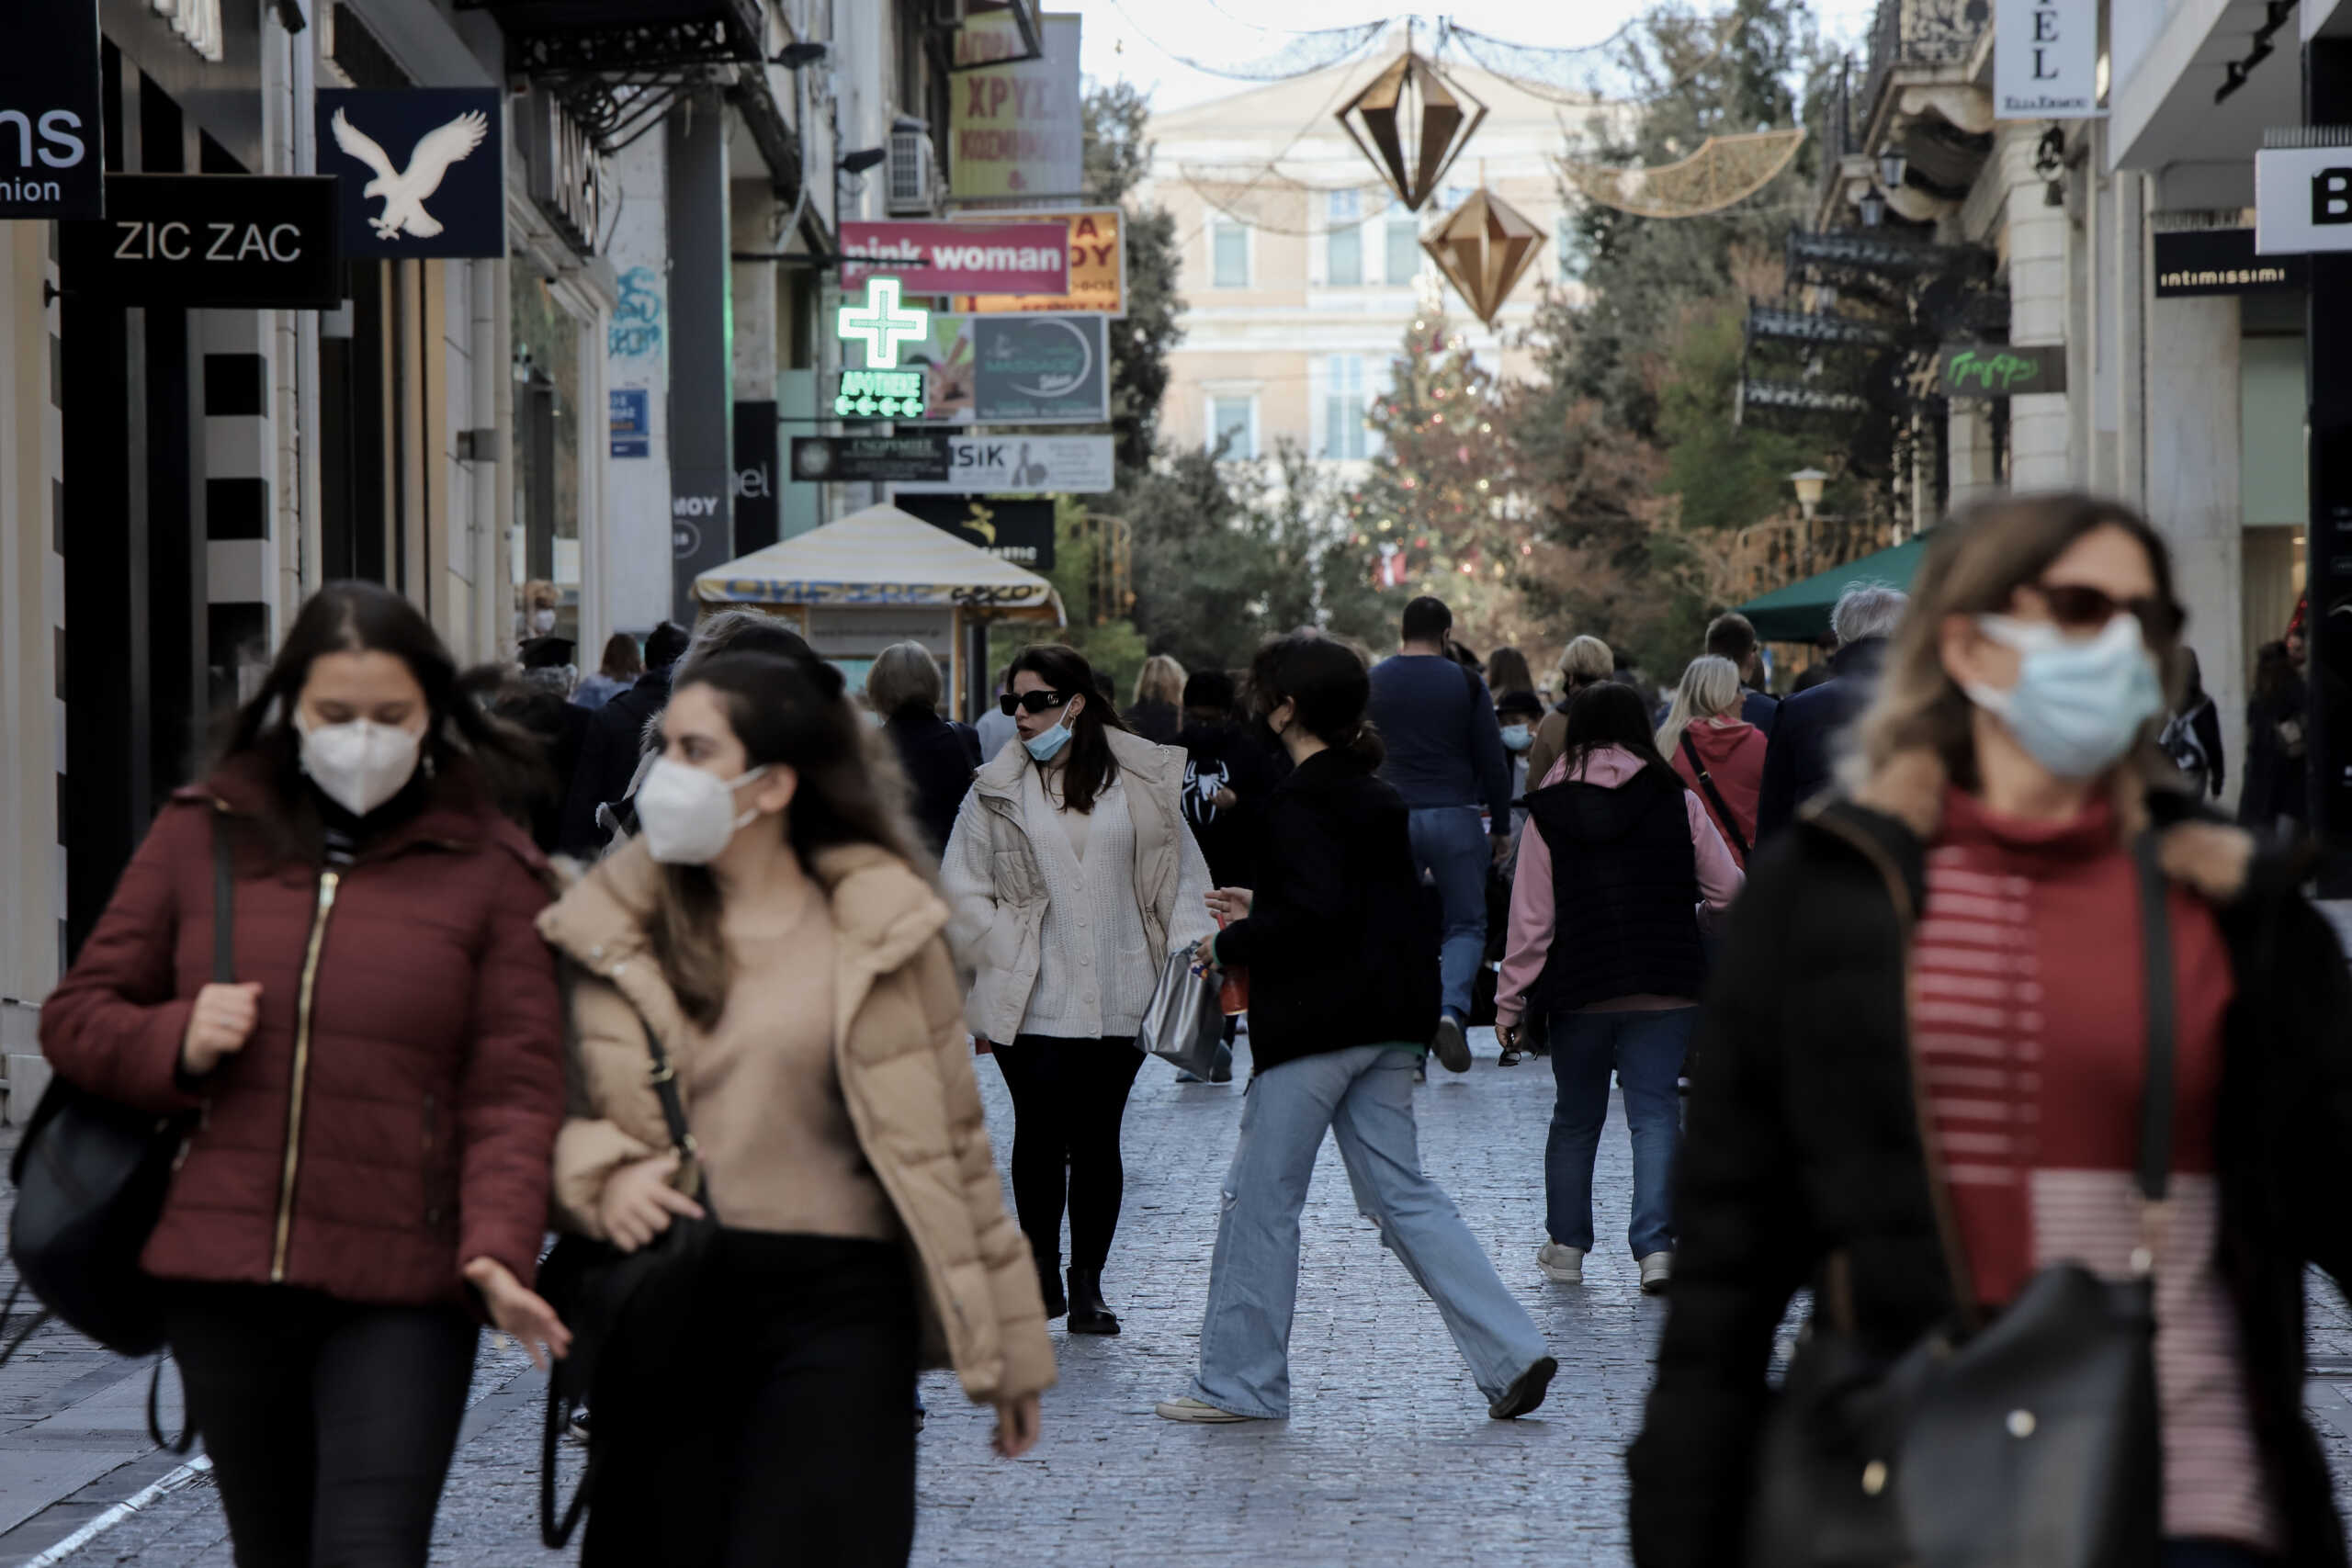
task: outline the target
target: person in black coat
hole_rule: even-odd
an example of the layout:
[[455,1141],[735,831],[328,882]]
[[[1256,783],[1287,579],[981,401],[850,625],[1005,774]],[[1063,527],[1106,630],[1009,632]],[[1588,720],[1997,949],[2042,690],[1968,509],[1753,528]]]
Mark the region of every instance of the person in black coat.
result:
[[1288,1414],[1287,1345],[1299,1258],[1299,1218],[1325,1132],[1335,1134],[1362,1212],[1439,1303],[1495,1419],[1512,1418],[1538,1407],[1557,1364],[1449,1199],[1420,1169],[1414,1130],[1411,1075],[1436,1025],[1441,1001],[1438,921],[1419,886],[1403,798],[1376,774],[1382,748],[1364,718],[1371,685],[1363,661],[1345,646],[1312,632],[1270,642],[1252,666],[1252,697],[1298,765],[1270,799],[1268,843],[1257,890],[1217,889],[1211,907],[1241,919],[1201,944],[1200,961],[1248,969],[1255,1067],[1220,1215],[1196,1379],[1190,1393],[1157,1406],[1163,1419],[1204,1425],[1283,1417]]
[[866,678],[866,694],[912,787],[914,815],[925,842],[935,858],[944,849],[963,801],[982,759],[977,732],[969,726],[943,719],[938,711],[944,686],[935,659],[918,642],[894,644],[877,657]]
[[1760,783],[1756,828],[1758,844],[1793,819],[1801,807],[1832,784],[1840,739],[1874,692],[1888,637],[1901,618],[1906,600],[1901,592],[1880,585],[1864,584],[1848,588],[1832,615],[1841,646],[1832,660],[1830,679],[1781,701],[1775,713]]
[[571,778],[561,819],[559,846],[563,853],[592,859],[603,851],[608,837],[596,819],[599,807],[626,798],[639,764],[641,737],[648,724],[665,709],[672,685],[673,667],[688,647],[688,633],[665,620],[649,635],[645,646],[646,671],[628,690],[617,694],[591,715],[581,742],[578,764]]
[[1132,731],[1157,744],[1177,744],[1183,719],[1179,708],[1188,681],[1182,665],[1168,655],[1156,655],[1147,660],[1137,678],[1133,703],[1121,714]]
[[2240,823],[2267,832],[2305,823],[2309,820],[2308,687],[2285,641],[2266,644],[2259,649],[2246,716],[2247,742],[2238,815]]

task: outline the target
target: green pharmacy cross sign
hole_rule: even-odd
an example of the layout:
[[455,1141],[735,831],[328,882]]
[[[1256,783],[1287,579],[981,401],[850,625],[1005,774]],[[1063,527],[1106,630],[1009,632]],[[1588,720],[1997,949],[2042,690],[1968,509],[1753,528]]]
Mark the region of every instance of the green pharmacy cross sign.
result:
[[870,280],[865,305],[842,307],[839,311],[838,334],[844,340],[863,340],[868,366],[877,369],[892,369],[898,366],[900,344],[920,342],[929,335],[929,310],[900,306],[900,280],[885,276]]
[[925,373],[920,368],[843,371],[834,406],[836,418],[917,419],[922,416],[925,406]]

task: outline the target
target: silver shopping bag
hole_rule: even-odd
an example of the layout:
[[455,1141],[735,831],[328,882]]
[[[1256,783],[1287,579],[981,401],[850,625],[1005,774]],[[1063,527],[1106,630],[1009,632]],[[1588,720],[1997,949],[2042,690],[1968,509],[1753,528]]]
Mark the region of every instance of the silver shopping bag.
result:
[[1204,1079],[1210,1077],[1223,1034],[1224,1019],[1220,999],[1220,976],[1193,964],[1194,948],[1187,947],[1170,953],[1138,1031],[1137,1044],[1148,1054],[1168,1060],[1180,1070]]

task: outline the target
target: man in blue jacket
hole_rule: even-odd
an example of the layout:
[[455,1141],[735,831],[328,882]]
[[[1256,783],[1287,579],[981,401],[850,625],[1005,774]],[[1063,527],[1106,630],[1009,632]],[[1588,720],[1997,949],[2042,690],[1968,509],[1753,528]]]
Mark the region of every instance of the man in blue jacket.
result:
[[1448,658],[1446,647],[1453,622],[1448,606],[1438,599],[1423,595],[1403,611],[1400,651],[1372,671],[1370,715],[1387,750],[1380,774],[1405,800],[1412,851],[1423,879],[1434,885],[1442,904],[1442,1013],[1431,1047],[1443,1066],[1453,1072],[1466,1071],[1471,1059],[1465,1032],[1486,937],[1486,884],[1489,867],[1509,853],[1510,818],[1510,771],[1491,695],[1478,676]]
[[1841,645],[1830,661],[1831,678],[1821,683],[1781,702],[1768,745],[1760,784],[1755,840],[1759,847],[1774,831],[1792,821],[1807,801],[1831,785],[1845,733],[1874,695],[1887,642],[1900,622],[1908,599],[1901,591],[1881,584],[1860,584],[1847,588],[1832,613],[1832,627]]

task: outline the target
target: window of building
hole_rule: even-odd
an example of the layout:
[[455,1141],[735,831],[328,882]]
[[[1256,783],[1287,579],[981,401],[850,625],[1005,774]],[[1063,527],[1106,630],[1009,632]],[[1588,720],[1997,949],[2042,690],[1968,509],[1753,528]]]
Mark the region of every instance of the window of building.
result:
[[1400,203],[1391,202],[1385,224],[1385,279],[1390,286],[1401,286],[1411,282],[1418,274],[1422,261],[1419,219]]
[[1365,372],[1363,356],[1354,355],[1329,355],[1326,364],[1325,426],[1322,456],[1330,459],[1361,459],[1367,456]]
[[1257,416],[1256,399],[1250,395],[1212,397],[1209,411],[1209,446],[1214,453],[1222,448],[1220,455],[1225,460],[1251,460],[1257,456],[1256,434]]
[[1333,287],[1357,287],[1363,283],[1363,244],[1361,194],[1352,188],[1327,193],[1327,280]]
[[1220,288],[1247,288],[1250,284],[1250,237],[1247,226],[1237,220],[1221,216],[1211,223],[1212,265],[1212,286]]

